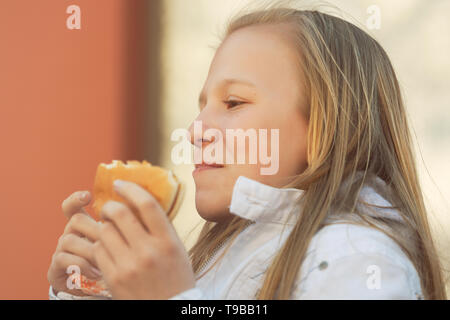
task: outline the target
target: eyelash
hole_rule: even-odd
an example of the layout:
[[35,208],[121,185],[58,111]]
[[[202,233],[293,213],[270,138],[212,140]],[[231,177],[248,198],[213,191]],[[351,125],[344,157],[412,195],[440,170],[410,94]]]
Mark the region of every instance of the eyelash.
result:
[[[244,102],[235,100],[229,100],[227,101],[223,101],[228,107],[228,109],[231,109],[239,105],[244,104]],[[237,105],[234,105],[231,107],[230,108],[230,104],[233,104],[234,103]]]

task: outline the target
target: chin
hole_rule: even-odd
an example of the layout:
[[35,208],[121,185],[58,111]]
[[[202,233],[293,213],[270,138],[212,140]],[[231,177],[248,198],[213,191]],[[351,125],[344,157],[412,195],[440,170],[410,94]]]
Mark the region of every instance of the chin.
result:
[[221,199],[217,199],[213,196],[207,194],[211,192],[206,192],[203,194],[197,191],[195,200],[196,204],[196,208],[200,216],[204,219],[211,222],[225,222],[233,217],[228,208],[229,204],[226,200],[221,197]]

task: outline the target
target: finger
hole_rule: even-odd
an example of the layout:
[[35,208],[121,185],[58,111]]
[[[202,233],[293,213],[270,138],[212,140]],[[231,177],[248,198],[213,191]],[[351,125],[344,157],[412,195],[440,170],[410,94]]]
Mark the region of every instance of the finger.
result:
[[96,268],[85,259],[79,256],[70,253],[64,252],[58,252],[54,257],[54,263],[56,268],[60,270],[64,270],[67,274],[74,267],[78,267],[81,275],[82,274],[91,279],[101,279],[101,274],[97,268]]
[[100,213],[102,218],[106,221],[111,221],[119,231],[127,243],[130,247],[137,248],[144,238],[149,236],[143,225],[141,223],[132,212],[126,205],[120,202],[114,201],[107,201],[103,206]]
[[120,259],[126,259],[129,253],[129,249],[125,241],[121,235],[112,222],[106,221],[100,227],[100,235],[99,240],[110,256],[115,263],[117,264]]
[[89,215],[88,214],[83,207],[87,205],[90,201],[91,199],[91,195],[89,191],[78,191],[73,193],[67,198],[62,202],[62,210],[64,215],[69,219],[76,213],[81,212],[87,215]]
[[79,256],[85,259],[94,266],[96,266],[93,251],[93,242],[90,241],[84,238],[82,238],[72,233],[68,233],[62,237],[57,249],[59,251],[63,251],[74,255]]
[[113,273],[115,269],[115,265],[113,260],[101,241],[98,241],[94,243],[94,255],[96,262],[96,263],[101,271],[104,279],[109,279],[110,277]]
[[64,234],[73,233],[80,236],[84,236],[93,242],[98,241],[99,233],[100,223],[99,223],[90,217],[82,213],[75,213],[66,225],[64,232]]
[[115,190],[118,194],[129,202],[138,212],[144,224],[151,234],[158,237],[167,237],[171,232],[170,228],[171,226],[166,214],[157,201],[150,193],[138,185],[132,182],[120,180],[115,180],[114,185]]

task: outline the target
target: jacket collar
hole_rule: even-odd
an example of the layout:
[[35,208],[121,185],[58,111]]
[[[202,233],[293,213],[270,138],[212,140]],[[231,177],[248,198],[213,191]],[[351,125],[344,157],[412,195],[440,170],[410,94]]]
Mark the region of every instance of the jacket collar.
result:
[[[262,183],[244,176],[239,176],[234,186],[231,203],[229,209],[231,213],[246,219],[258,222],[294,225],[300,212],[301,205],[300,198],[304,194],[304,190],[293,188],[276,188]],[[381,189],[386,189],[387,187],[384,181],[375,176],[370,182],[363,186],[360,192],[360,199],[369,204],[385,207],[380,209],[369,208],[365,206],[361,207],[363,213],[376,217],[388,217],[400,221],[403,219],[396,210],[389,208],[392,205],[376,191],[375,184]],[[357,172],[357,176],[363,173]],[[348,180],[343,182],[348,183]]]
[[[299,189],[291,188],[276,188],[259,182],[244,176],[239,176],[234,186],[231,203],[229,207],[231,213],[246,219],[258,222],[286,224],[292,225],[295,224],[297,215],[300,211],[300,205],[299,200],[304,191]],[[294,214],[290,215],[291,211]]]

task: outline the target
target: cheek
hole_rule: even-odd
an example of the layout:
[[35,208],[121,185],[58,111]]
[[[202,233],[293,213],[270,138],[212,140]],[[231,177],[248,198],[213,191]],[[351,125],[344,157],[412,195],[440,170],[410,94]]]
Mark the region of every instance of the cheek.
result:
[[[234,147],[230,139],[226,139],[225,130],[223,130],[224,134],[224,158],[227,153],[234,156],[233,160],[235,165],[239,166],[239,172],[243,175],[265,182],[270,182],[270,175],[275,179],[298,174],[304,171],[307,165],[306,157],[307,145],[307,135],[308,127],[307,120],[296,106],[286,110],[277,110],[270,106],[263,105],[257,106],[255,105],[244,110],[229,118],[224,123],[228,129],[242,129],[243,131],[255,133],[256,139],[251,139],[246,137],[245,143],[239,147],[235,140]],[[238,159],[239,154],[245,161],[245,165],[238,165]],[[250,147],[250,140],[257,141]],[[275,185],[284,183],[280,181],[279,183],[275,182],[270,184]],[[252,161],[256,158],[256,163]]]
[[[275,166],[274,162],[278,160],[278,171],[272,175],[262,175],[260,181],[273,186],[280,187],[289,182],[292,177],[301,173],[307,168],[307,136],[308,128],[307,121],[299,110],[294,109],[292,112],[280,113],[276,114],[272,112],[271,119],[267,120],[265,128],[268,128],[268,141],[266,154],[272,161],[271,165],[261,164],[261,167]],[[278,142],[270,136],[270,130],[274,130],[278,132]]]
[[284,125],[280,131],[280,163],[287,172],[287,175],[292,175],[299,174],[305,170],[307,165],[307,141],[308,125],[306,119],[299,113],[293,113],[291,117],[285,121]]

